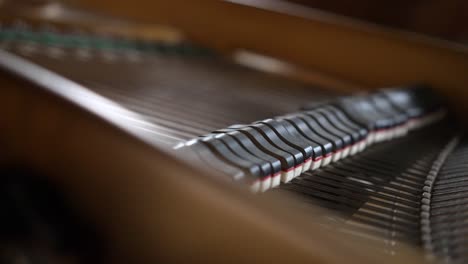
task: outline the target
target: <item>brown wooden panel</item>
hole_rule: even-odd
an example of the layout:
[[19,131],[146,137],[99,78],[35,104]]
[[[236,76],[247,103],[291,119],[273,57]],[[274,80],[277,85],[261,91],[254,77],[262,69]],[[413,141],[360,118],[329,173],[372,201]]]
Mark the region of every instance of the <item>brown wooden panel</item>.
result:
[[411,1],[401,0],[383,0],[379,1],[365,0],[288,0],[288,2],[298,3],[307,6],[375,23],[400,29],[427,34],[431,36],[467,44],[468,28],[465,27],[468,22],[468,3],[463,0],[447,0],[443,1],[435,0],[415,0]]

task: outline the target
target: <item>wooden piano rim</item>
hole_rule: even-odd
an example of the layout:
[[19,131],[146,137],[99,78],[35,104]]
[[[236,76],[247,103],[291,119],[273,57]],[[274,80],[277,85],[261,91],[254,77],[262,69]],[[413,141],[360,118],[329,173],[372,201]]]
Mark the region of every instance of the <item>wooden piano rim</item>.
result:
[[109,109],[107,103],[91,93],[86,93],[88,103],[83,104],[76,95],[83,95],[83,88],[40,67],[0,51],[0,79],[2,83],[0,110],[5,114],[0,115],[0,143],[16,158],[50,175],[51,179],[59,184],[77,206],[104,231],[111,243],[111,262],[138,263],[147,263],[151,261],[229,262],[338,263],[348,262],[365,263],[388,263],[400,260],[423,263],[419,254],[403,247],[399,256],[381,260],[370,245],[365,245],[355,238],[350,238],[321,229],[311,220],[311,212],[300,212],[287,205],[295,201],[290,197],[256,196],[223,181],[218,177],[180,160],[174,154],[146,141],[141,136],[126,128],[126,124],[102,109]]

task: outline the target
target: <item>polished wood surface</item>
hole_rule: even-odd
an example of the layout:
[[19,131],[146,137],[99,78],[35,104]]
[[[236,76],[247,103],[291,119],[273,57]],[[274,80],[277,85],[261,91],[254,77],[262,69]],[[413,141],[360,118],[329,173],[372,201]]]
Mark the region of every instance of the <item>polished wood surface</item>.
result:
[[461,0],[447,0],[443,1],[435,0],[415,0],[411,1],[401,0],[383,0],[379,1],[365,0],[296,0],[288,0],[288,1],[300,4],[338,14],[390,27],[413,32],[422,33],[434,37],[461,43],[468,44],[468,28],[465,27],[468,22],[468,2]]

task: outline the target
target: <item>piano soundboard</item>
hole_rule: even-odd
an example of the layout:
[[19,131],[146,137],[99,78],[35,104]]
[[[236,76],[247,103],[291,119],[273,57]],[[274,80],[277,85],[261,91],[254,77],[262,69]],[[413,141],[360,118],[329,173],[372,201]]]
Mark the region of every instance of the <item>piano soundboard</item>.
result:
[[[63,88],[80,90],[75,95],[107,103],[128,121],[128,125],[151,142],[172,150],[190,160],[259,195],[274,193],[287,194],[297,197],[297,207],[319,206],[335,213],[316,216],[318,222],[339,224],[343,232],[370,239],[385,255],[396,255],[401,244],[421,247],[429,257],[434,256],[451,263],[462,263],[468,260],[468,180],[467,165],[468,141],[451,119],[442,99],[427,86],[413,85],[382,89],[372,93],[349,94],[334,92],[250,69],[233,63],[220,55],[190,43],[171,43],[142,41],[101,35],[91,32],[69,30],[65,31],[50,27],[34,28],[24,24],[2,26],[0,31],[1,67],[22,77],[21,69],[29,69],[53,78],[57,77],[77,85]],[[21,66],[13,71],[11,65]]]

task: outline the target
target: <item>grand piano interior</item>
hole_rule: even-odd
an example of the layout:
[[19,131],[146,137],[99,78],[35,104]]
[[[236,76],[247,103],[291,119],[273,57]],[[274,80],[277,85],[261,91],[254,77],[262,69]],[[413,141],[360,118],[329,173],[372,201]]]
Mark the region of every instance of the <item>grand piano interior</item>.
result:
[[[407,5],[386,1],[393,14],[360,0],[348,10],[344,3],[320,1],[204,1],[197,2],[141,0],[125,3],[81,1],[1,1],[0,54],[0,134],[1,206],[0,259],[2,263],[177,262],[372,263],[425,262],[465,263],[468,259],[468,138],[464,134],[468,77],[468,50],[465,43],[466,29],[460,26],[468,9],[461,1]],[[431,27],[423,23],[437,9],[451,4],[460,6],[453,16],[443,15]]]

